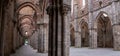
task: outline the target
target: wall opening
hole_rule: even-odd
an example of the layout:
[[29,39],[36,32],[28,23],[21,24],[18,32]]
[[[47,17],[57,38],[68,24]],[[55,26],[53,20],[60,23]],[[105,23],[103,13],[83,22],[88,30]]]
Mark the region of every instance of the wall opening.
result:
[[70,32],[70,38],[71,46],[75,46],[75,31],[73,27]]
[[86,22],[82,22],[81,27],[81,46],[84,47],[88,47],[89,45],[89,35],[88,24]]
[[98,47],[105,48],[113,48],[113,34],[112,29],[111,22],[108,16],[106,16],[108,15],[103,13],[102,16],[101,14],[99,18],[98,16],[97,27],[97,41]]

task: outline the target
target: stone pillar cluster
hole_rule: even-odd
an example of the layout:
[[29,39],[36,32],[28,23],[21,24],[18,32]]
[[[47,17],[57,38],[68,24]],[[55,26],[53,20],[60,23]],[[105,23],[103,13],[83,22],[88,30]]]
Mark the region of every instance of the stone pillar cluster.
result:
[[119,24],[115,24],[114,26],[113,24],[113,29],[114,41],[114,50],[120,50],[120,37],[119,39],[120,35],[120,25]]
[[90,48],[94,49],[92,48],[97,48],[97,33],[95,28],[92,28],[89,30],[90,32],[89,38],[90,36],[89,40],[90,38],[89,44],[90,42]]
[[[49,12],[47,12],[49,15],[49,48],[48,55],[51,56],[63,56],[63,48],[62,43],[63,45],[63,39],[62,41],[63,37],[63,30],[62,32],[63,28],[63,23],[62,25],[63,20],[61,12],[63,11],[60,11],[60,8],[62,8],[60,3],[58,1],[57,3],[53,0],[49,6],[48,5],[47,11]],[[61,6],[58,6],[59,5]]]
[[42,22],[43,23],[39,23],[39,28],[38,33],[39,31],[38,36],[38,52],[42,52],[41,53],[45,52],[45,42],[44,29],[44,23]]
[[63,4],[67,1],[64,0],[62,5],[62,1],[60,0],[57,1],[53,0],[50,2],[50,4],[47,9],[47,12],[49,16],[49,50],[48,55],[51,56],[69,56],[69,52],[70,40],[70,29],[69,26],[70,28],[69,22],[70,16],[69,12],[70,14],[70,4]]
[[76,48],[80,48],[81,46],[81,30],[78,29],[81,27],[79,27],[77,19],[74,20],[75,24],[75,46]]
[[63,40],[64,44],[63,42],[64,48],[63,46],[64,50],[64,56],[69,56],[69,53],[70,49],[69,51],[70,45],[70,17],[71,15],[70,14],[71,8],[69,4],[64,4],[63,7],[63,12],[64,16],[63,14],[64,18],[64,40],[63,38],[64,42]]

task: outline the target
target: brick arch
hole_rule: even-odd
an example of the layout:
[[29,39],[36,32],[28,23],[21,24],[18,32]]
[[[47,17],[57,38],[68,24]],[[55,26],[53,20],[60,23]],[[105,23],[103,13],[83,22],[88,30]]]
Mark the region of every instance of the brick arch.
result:
[[27,15],[24,16],[20,18],[19,18],[18,22],[19,20],[18,24],[19,22],[18,28],[21,24],[22,20],[24,20],[26,17],[31,23],[32,26],[34,22],[34,21],[31,16]]
[[[21,30],[25,28],[24,26],[27,25],[27,27],[31,27],[27,29],[30,29],[30,32],[28,31],[30,34],[29,35],[30,37],[33,33],[35,29],[35,28],[34,24],[35,26],[34,22],[35,22],[33,18],[32,20],[32,17],[28,15],[26,15],[24,16],[20,18],[19,18],[18,22],[19,20],[18,25],[20,31],[19,31],[23,37],[24,36],[26,35],[23,33],[24,31]],[[26,22],[21,24],[22,20],[24,20],[25,19],[29,19],[27,20],[31,21],[31,23],[27,22],[29,23]],[[26,37],[27,37],[28,36],[26,36]]]
[[[30,15],[24,15],[20,17],[19,16],[17,20],[19,23],[22,19],[27,18],[29,18],[33,23],[36,22],[37,18],[37,13],[39,13],[39,11],[38,7],[34,4],[30,2],[26,2],[24,3],[19,6],[18,7],[16,11],[17,14],[18,14],[21,9],[28,6],[34,10],[35,11],[35,15],[34,16]],[[19,15],[17,15],[17,16],[18,16]]]
[[19,17],[19,22],[20,22],[26,18],[28,18],[32,23],[34,21],[31,16],[27,15],[24,16],[20,18]]
[[23,8],[27,6],[29,6],[33,9],[34,9],[37,14],[39,11],[38,7],[32,3],[30,2],[26,2],[24,3],[19,6],[18,7],[16,11],[17,14],[22,8]]
[[[34,10],[35,11],[34,14],[36,15],[22,15],[17,19],[18,23],[18,26],[19,28],[25,24],[28,24],[33,27],[32,28],[31,30],[34,31],[36,29],[36,25],[35,25],[37,17],[37,13],[39,13],[39,11],[38,7],[34,4],[30,2],[26,2],[24,3],[19,6],[18,7],[16,11],[17,14],[18,14],[20,10],[28,6]],[[27,18],[32,22],[31,24],[26,22],[24,24],[20,24],[20,23],[23,19]],[[17,15],[17,16],[18,16],[19,15]],[[21,31],[20,30],[20,32],[21,32]]]

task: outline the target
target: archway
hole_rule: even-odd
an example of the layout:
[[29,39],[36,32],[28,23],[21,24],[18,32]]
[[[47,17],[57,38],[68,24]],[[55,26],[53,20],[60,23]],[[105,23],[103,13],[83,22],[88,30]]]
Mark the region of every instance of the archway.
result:
[[70,42],[71,46],[75,46],[75,31],[73,27],[71,27],[70,34]]
[[111,22],[107,14],[105,13],[101,13],[98,18],[97,21],[97,43],[98,47],[107,48],[113,48],[113,36],[112,29]]
[[18,8],[16,12],[17,16],[18,19],[17,19],[19,31],[23,37],[27,37],[27,38],[31,36],[34,32],[36,28],[36,24],[37,18],[38,9],[34,4],[29,2],[24,2],[26,3],[21,4]]
[[88,47],[89,45],[89,34],[88,25],[84,20],[81,24],[81,47]]

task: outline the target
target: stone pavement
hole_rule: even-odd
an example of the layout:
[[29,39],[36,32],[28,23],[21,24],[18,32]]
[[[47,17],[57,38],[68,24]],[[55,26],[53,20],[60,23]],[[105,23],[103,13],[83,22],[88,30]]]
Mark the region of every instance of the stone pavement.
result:
[[17,53],[10,55],[13,56],[48,56],[48,54],[46,53],[37,53],[37,50],[35,50],[28,45],[25,45],[23,46],[19,49],[15,52]]
[[[70,56],[120,56],[120,51],[113,51],[113,49],[111,48],[99,48],[95,49],[83,48],[77,48],[71,47],[70,50]],[[48,56],[48,54],[46,53],[37,53],[37,50],[32,49],[29,45],[25,45],[23,46],[19,49],[15,52],[17,53],[10,55],[13,56]]]
[[113,49],[111,48],[99,48],[95,49],[83,48],[77,48],[71,47],[70,50],[70,56],[120,56],[120,51],[113,51]]

